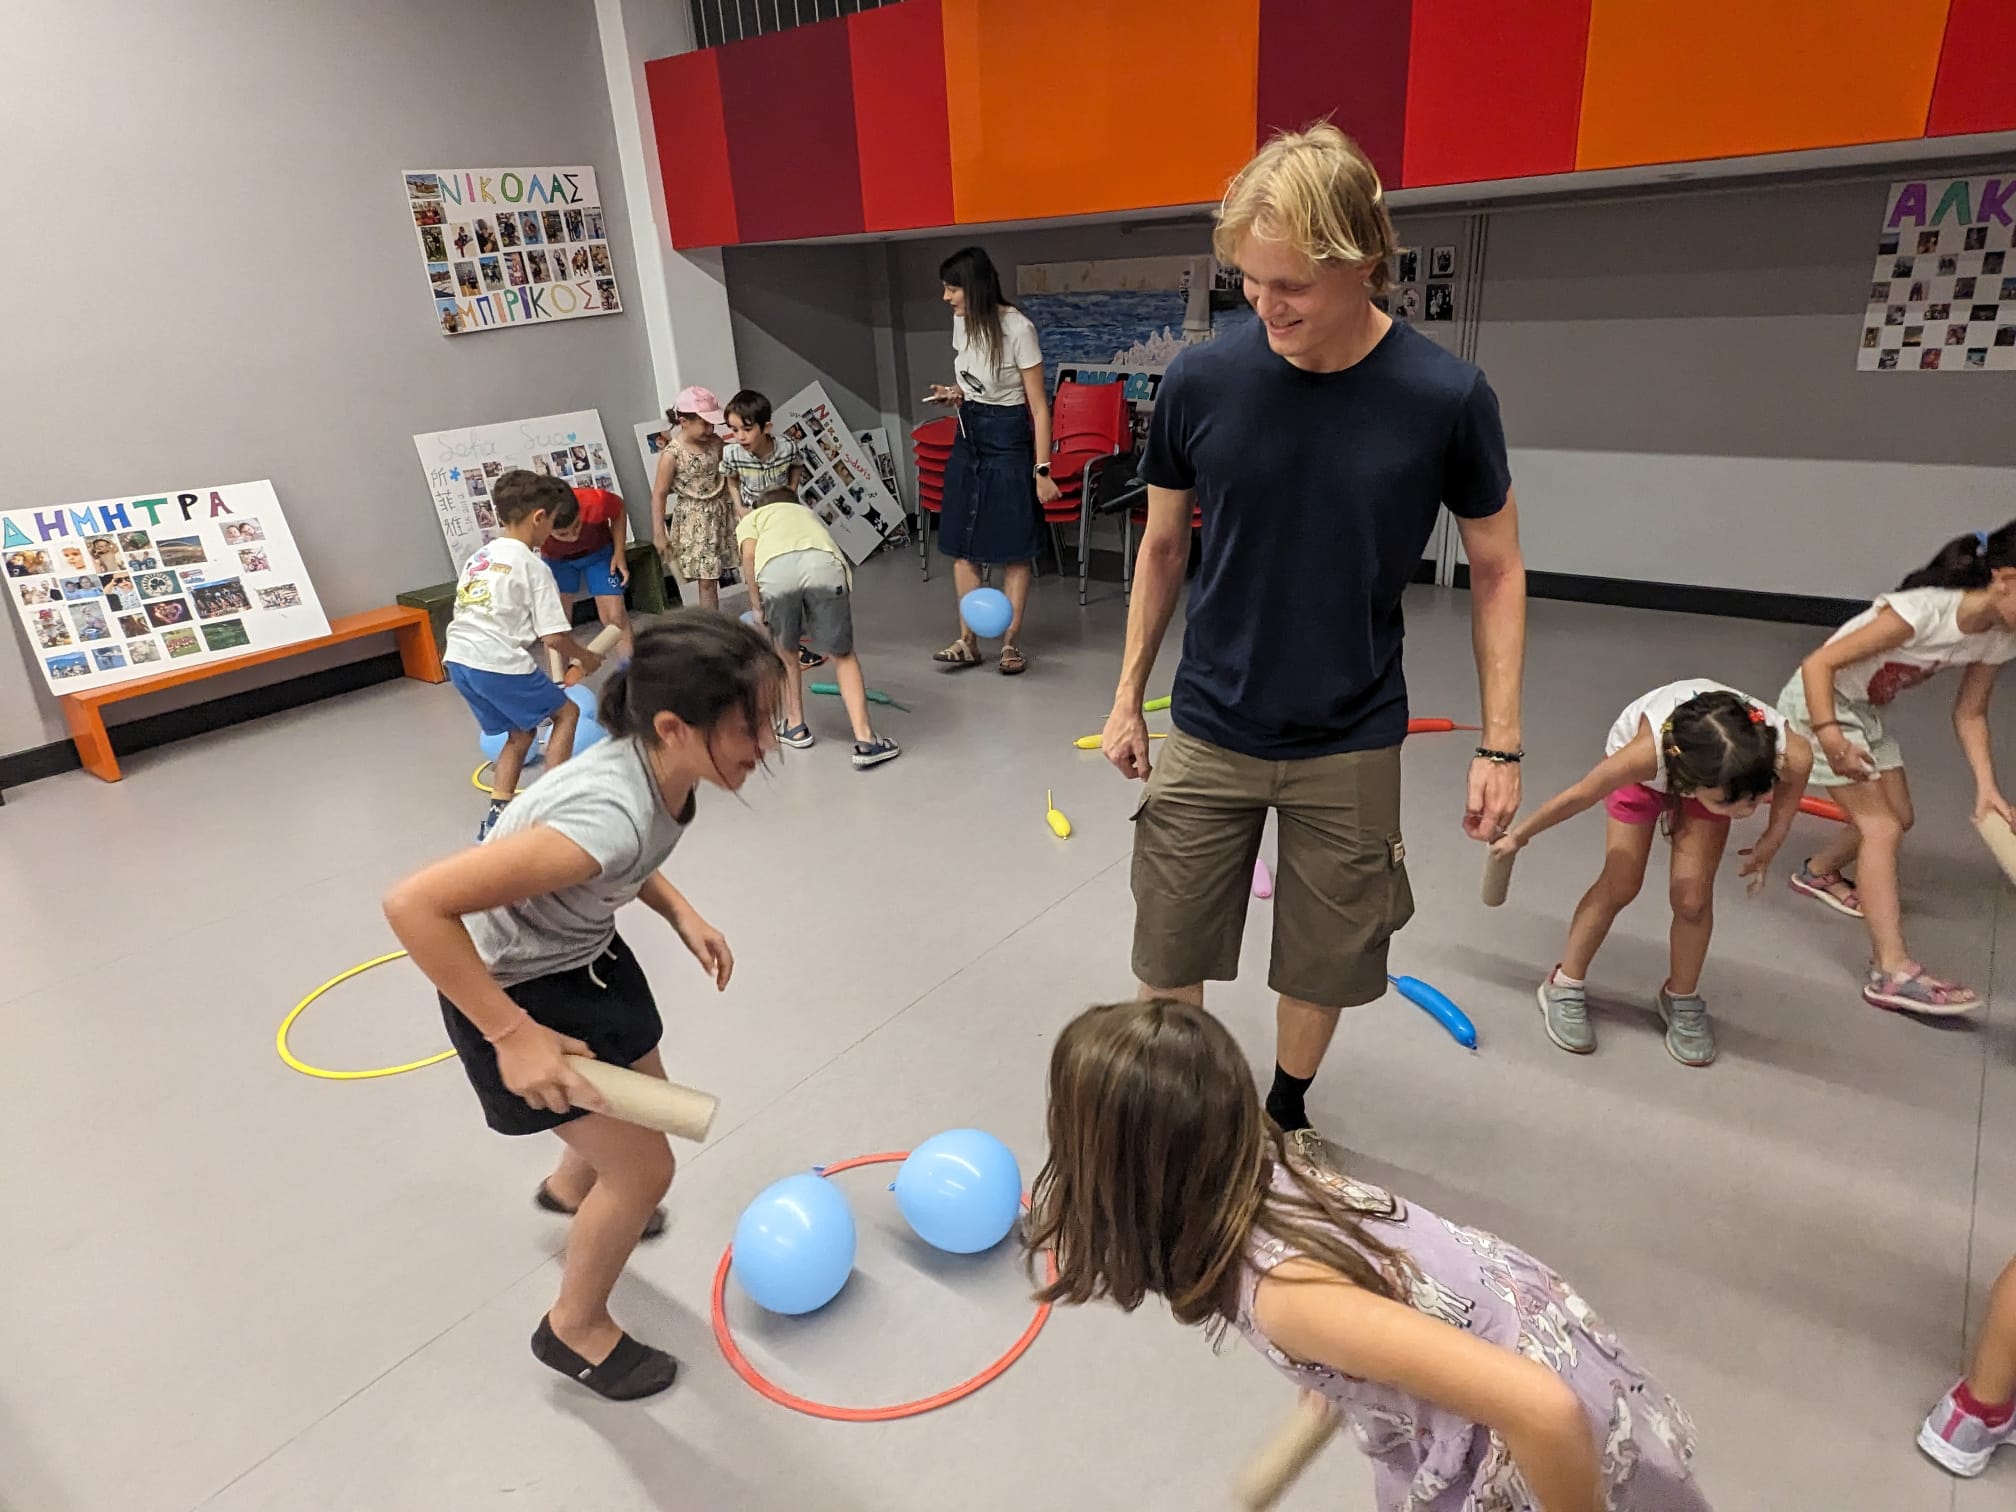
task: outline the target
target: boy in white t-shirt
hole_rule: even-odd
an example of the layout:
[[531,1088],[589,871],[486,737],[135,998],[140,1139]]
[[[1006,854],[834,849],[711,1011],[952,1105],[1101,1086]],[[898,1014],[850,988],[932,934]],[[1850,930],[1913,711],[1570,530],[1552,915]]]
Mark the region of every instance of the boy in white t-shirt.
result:
[[[1953,714],[1955,732],[1977,783],[1974,817],[2016,818],[1994,773],[1986,711],[1999,668],[2016,657],[2016,523],[1955,538],[1929,564],[1840,628],[1792,674],[1778,701],[1785,718],[1819,748],[1813,779],[1841,804],[1850,822],[1835,841],[1807,860],[1790,884],[1799,893],[1866,922],[1874,955],[1862,996],[1871,1006],[1940,1017],[1979,1008],[1979,996],[1959,982],[1935,976],[1911,959],[1902,934],[1897,866],[1902,837],[1915,817],[1898,744],[1886,729],[1882,711],[1903,691],[1950,667],[1963,667]],[[1852,860],[1859,875],[1852,883],[1842,872]]]
[[825,524],[788,489],[779,488],[759,497],[759,503],[738,524],[736,532],[744,578],[749,587],[752,623],[768,631],[788,672],[785,684],[786,716],[777,734],[781,742],[798,750],[811,747],[815,740],[804,718],[800,641],[809,641],[811,651],[832,658],[836,679],[854,733],[853,765],[859,770],[881,765],[901,755],[897,742],[876,734],[869,719],[865,675],[855,651],[851,604],[851,570]]
[[463,696],[485,735],[505,737],[494,764],[491,806],[476,835],[479,843],[487,836],[512,798],[540,723],[553,720],[545,757],[550,767],[570,756],[580,712],[527,649],[538,641],[592,673],[602,660],[573,639],[553,575],[539,553],[552,530],[569,526],[579,512],[575,494],[562,480],[513,469],[492,484],[491,499],[504,533],[471,555],[458,582],[455,612],[447,634],[444,660],[450,681]]

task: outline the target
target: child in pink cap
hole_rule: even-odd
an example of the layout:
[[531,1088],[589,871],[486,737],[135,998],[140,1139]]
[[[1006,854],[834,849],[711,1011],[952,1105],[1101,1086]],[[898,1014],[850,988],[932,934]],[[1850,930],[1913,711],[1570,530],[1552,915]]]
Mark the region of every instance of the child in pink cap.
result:
[[683,388],[666,414],[672,428],[659,457],[653,488],[653,539],[661,558],[681,579],[696,583],[701,607],[719,608],[719,580],[736,558],[730,502],[721,468],[723,445],[715,429],[723,422],[723,411],[715,394],[702,386]]

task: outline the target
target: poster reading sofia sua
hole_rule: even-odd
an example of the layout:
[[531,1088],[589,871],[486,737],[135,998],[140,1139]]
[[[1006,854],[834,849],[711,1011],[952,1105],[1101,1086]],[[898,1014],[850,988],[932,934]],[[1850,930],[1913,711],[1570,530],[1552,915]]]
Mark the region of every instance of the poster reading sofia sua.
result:
[[0,511],[0,568],[35,662],[53,692],[65,695],[201,662],[225,661],[258,650],[324,636],[330,631],[270,481],[162,491],[121,499]]

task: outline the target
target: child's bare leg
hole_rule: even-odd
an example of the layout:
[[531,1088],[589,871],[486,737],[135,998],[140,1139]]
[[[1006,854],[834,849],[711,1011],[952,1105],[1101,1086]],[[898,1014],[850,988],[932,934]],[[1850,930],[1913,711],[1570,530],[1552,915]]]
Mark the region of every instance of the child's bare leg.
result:
[[544,1184],[550,1195],[567,1208],[577,1209],[595,1182],[595,1170],[584,1155],[563,1142],[559,1163]]
[[1725,850],[1729,826],[1683,814],[1673,836],[1669,891],[1673,917],[1669,937],[1670,960],[1667,989],[1675,997],[1695,996],[1712,935],[1714,882]]
[[615,1346],[622,1332],[608,1313],[608,1298],[652,1213],[669,1188],[676,1166],[664,1135],[597,1114],[560,1126],[559,1137],[592,1168],[595,1176],[570,1225],[560,1296],[549,1312],[550,1326],[562,1342],[587,1361],[599,1364]]
[[[1860,847],[1860,835],[1852,822],[1838,826],[1837,835],[1807,859],[1807,866],[1816,876],[1842,872],[1853,864]],[[1828,793],[1838,793],[1839,789],[1827,789]]]
[[1882,785],[1874,783],[1852,783],[1834,790],[1859,836],[1859,866],[1857,888],[1876,966],[1887,974],[1901,971],[1910,960],[1901,929],[1901,910],[1897,869],[1903,826]]
[[1990,1293],[1988,1308],[1973,1354],[1966,1379],[1969,1391],[1982,1405],[1997,1406],[2016,1399],[2016,1258],[2004,1268]]
[[804,712],[803,672],[795,646],[787,647],[778,642],[777,647],[779,658],[786,671],[784,683],[785,722],[786,728],[795,728],[805,723]]
[[507,736],[494,764],[491,788],[493,800],[505,800],[514,797],[525,760],[530,752],[536,733],[532,731],[512,731]]
[[699,606],[710,610],[719,608],[720,595],[718,579],[708,578],[696,580],[696,587]]
[[857,655],[850,653],[843,656],[837,654],[831,658],[843,702],[852,726],[855,741],[865,744],[874,739],[863,672]]
[[1641,886],[1656,828],[1652,825],[1632,825],[1606,817],[1605,859],[1601,873],[1576,906],[1560,966],[1561,973],[1576,980],[1585,978],[1617,915],[1635,898]]
[[633,654],[634,644],[630,622],[623,597],[619,595],[596,595],[595,601],[600,622],[604,625],[615,625],[619,631],[619,638],[613,653],[619,658],[628,658]]
[[564,701],[561,708],[553,717],[546,750],[546,763],[549,769],[568,760],[572,753],[580,714],[579,706],[570,699]]

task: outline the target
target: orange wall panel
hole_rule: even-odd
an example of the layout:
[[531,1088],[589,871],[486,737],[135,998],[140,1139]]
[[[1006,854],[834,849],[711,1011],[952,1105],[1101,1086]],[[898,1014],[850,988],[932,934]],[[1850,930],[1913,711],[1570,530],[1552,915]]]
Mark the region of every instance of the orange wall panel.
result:
[[1260,0],[942,0],[954,202],[959,223],[977,223],[1213,201],[1251,152],[1255,133]]
[[1576,163],[1582,169],[1736,156],[1918,137],[1923,134],[1950,0],[1593,0]]

